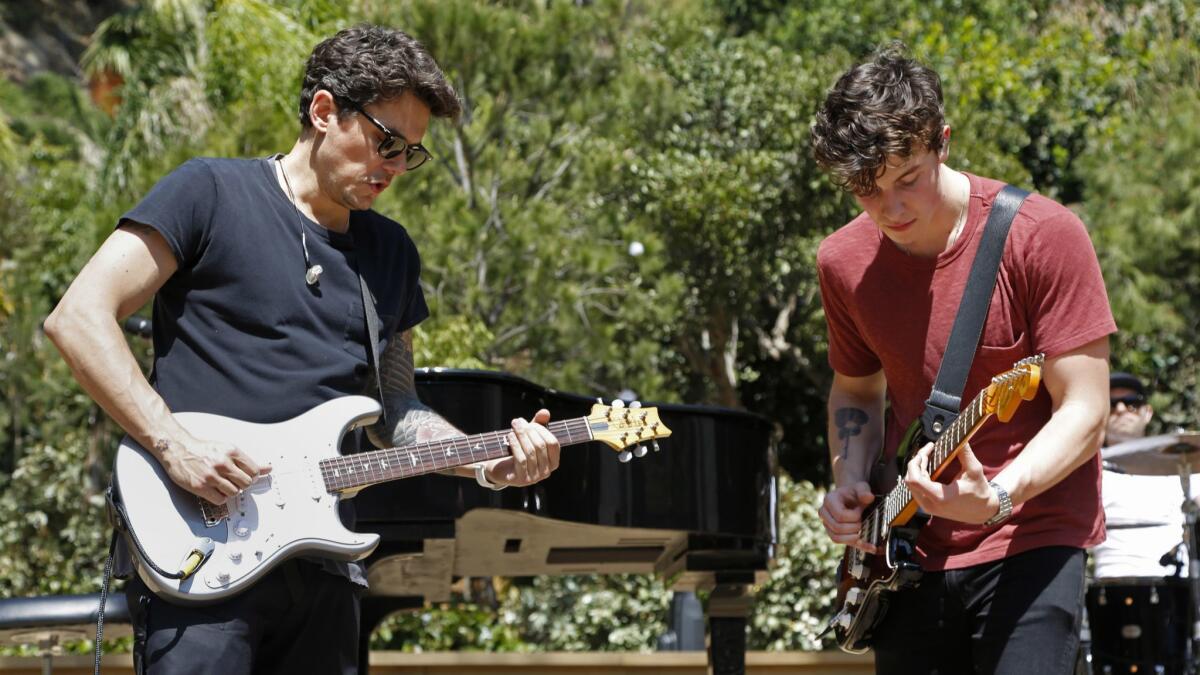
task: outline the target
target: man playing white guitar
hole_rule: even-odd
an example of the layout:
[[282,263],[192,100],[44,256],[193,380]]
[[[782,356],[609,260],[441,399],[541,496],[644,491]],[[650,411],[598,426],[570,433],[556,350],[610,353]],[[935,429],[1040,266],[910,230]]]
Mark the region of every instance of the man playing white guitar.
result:
[[[318,44],[307,63],[299,104],[300,136],[288,154],[248,160],[194,158],[164,178],[129,212],[80,273],[44,326],[86,391],[128,432],[179,488],[216,506],[275,483],[271,464],[259,455],[181,424],[172,413],[204,413],[259,424],[283,422],[338,396],[382,393],[385,416],[367,432],[379,447],[400,446],[463,435],[417,399],[413,379],[412,328],[429,314],[419,284],[419,256],[404,227],[369,209],[389,183],[432,159],[421,143],[431,117],[454,117],[461,111],[457,96],[424,46],[402,31],[359,25]],[[358,595],[366,582],[359,563],[319,557],[299,557],[280,564],[241,594],[201,607],[165,602],[135,576],[126,587],[135,627],[135,661],[139,673],[357,673]],[[549,413],[541,409],[530,422],[518,418],[501,444],[510,454],[451,469],[486,486],[528,485],[545,478],[558,466],[560,442],[545,427]],[[118,323],[154,296],[154,371],[148,382],[124,341]],[[382,353],[377,387],[370,353]],[[230,549],[223,564],[240,560],[243,553]],[[367,312],[375,312],[377,331],[369,328]],[[143,531],[142,540],[164,534]],[[373,307],[364,306],[366,285]],[[323,432],[338,439],[339,428]]]
[[[938,481],[930,463],[933,446],[926,444],[909,461],[903,480],[915,503],[932,518],[916,537],[915,560],[925,571],[918,585],[893,592],[880,622],[868,630],[878,673],[1068,673],[1074,663],[1083,588],[1085,549],[1104,538],[1098,449],[1106,412],[1108,335],[1115,330],[1097,260],[1083,225],[1067,208],[1038,195],[1030,195],[1013,220],[981,336],[962,396],[964,404],[988,385],[991,377],[1024,358],[1044,354],[1041,389],[1004,424],[984,425]],[[829,362],[835,373],[829,397],[829,439],[835,483],[819,514],[833,541],[876,551],[864,542],[863,512],[886,486],[869,484],[881,447],[892,459],[906,427],[922,414],[943,354],[986,219],[1002,183],[948,168],[950,128],[945,122],[940,79],[933,71],[906,56],[901,45],[890,46],[845,73],[829,92],[812,129],[813,155],[839,186],[852,192],[863,213],[827,238],[818,251],[818,268],[829,333]],[[840,619],[850,625],[864,592],[849,597]]]

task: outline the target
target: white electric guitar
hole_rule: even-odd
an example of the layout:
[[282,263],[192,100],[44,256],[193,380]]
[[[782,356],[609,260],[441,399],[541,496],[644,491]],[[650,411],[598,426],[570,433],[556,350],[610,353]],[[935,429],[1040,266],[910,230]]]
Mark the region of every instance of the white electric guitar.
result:
[[[260,464],[269,463],[273,470],[221,506],[212,504],[175,485],[155,458],[128,436],[119,444],[114,467],[114,509],[132,549],[139,576],[157,593],[177,603],[200,604],[226,599],[240,593],[287,558],[307,554],[351,561],[367,557],[379,543],[380,536],[346,530],[338,516],[337,502],[371,485],[510,455],[506,430],[343,456],[339,452],[341,438],[351,429],[373,423],[380,413],[379,403],[367,397],[349,396],[328,401],[291,420],[274,424],[250,423],[214,414],[181,413],[174,416],[195,437],[230,442]],[[599,440],[621,451],[621,461],[647,453],[644,444],[672,433],[658,419],[657,409],[594,405],[588,417],[552,422],[547,427],[563,446]]]

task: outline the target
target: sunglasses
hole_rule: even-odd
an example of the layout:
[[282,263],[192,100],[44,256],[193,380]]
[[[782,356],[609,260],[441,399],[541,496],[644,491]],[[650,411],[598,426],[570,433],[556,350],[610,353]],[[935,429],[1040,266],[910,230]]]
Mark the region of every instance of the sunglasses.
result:
[[1127,409],[1134,410],[1141,408],[1146,402],[1145,396],[1138,394],[1130,394],[1120,397],[1114,398],[1110,398],[1110,410],[1115,409],[1118,404],[1123,404]]
[[352,106],[377,128],[386,137],[378,144],[378,152],[386,159],[393,159],[403,154],[405,155],[406,170],[411,171],[421,166],[432,159],[432,155],[425,147],[418,143],[409,143],[402,135],[395,133],[359,106]]

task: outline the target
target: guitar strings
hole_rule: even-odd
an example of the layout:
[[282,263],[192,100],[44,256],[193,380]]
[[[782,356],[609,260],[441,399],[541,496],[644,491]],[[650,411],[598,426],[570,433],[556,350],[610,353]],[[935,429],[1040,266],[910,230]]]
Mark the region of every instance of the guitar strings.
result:
[[[480,434],[383,449],[361,454],[371,455],[366,464],[381,458],[385,461],[395,461],[401,475],[408,473],[415,475],[451,466],[436,467],[437,462],[452,453],[456,460],[463,460],[464,450],[470,451],[471,459],[457,465],[478,461],[477,453],[485,454],[506,446],[508,431],[494,431]],[[348,455],[327,458],[320,461],[322,476],[329,488],[331,480],[340,482],[346,479],[334,473],[343,470],[356,475],[355,464],[362,464],[365,458],[361,455]],[[587,440],[591,440],[588,430],[588,418],[578,418],[551,424],[550,429],[557,436],[564,435],[568,437],[568,443],[575,443],[576,434]],[[371,478],[386,478],[388,474],[372,468],[363,472]],[[412,465],[415,459],[415,465],[423,468],[414,474],[402,467],[406,464]],[[435,464],[434,469],[424,470],[431,463]]]

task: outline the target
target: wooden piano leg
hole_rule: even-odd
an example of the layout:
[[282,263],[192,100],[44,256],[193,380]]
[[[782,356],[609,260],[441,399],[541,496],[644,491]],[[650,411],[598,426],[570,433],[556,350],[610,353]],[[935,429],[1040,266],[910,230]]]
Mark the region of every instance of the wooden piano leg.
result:
[[731,581],[723,583],[719,581],[709,597],[708,608],[710,637],[709,658],[710,672],[714,675],[742,675],[745,671],[746,631],[747,618],[753,603],[753,598],[749,591],[749,584],[741,581]]

